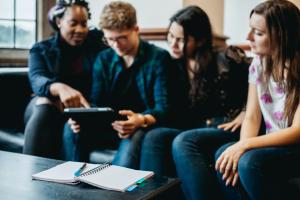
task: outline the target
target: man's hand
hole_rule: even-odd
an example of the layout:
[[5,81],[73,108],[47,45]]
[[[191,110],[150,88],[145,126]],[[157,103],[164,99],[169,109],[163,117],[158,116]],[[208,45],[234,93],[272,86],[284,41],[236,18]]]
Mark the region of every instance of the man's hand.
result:
[[75,121],[70,118],[69,117],[68,124],[69,124],[71,129],[72,129],[74,133],[79,133],[80,131],[80,124],[79,124]]
[[127,117],[128,120],[122,121],[115,121],[112,123],[113,129],[114,129],[118,132],[118,136],[123,139],[129,138],[134,132],[144,124],[145,120],[141,115],[130,110],[122,110],[118,112],[120,113],[119,114]]

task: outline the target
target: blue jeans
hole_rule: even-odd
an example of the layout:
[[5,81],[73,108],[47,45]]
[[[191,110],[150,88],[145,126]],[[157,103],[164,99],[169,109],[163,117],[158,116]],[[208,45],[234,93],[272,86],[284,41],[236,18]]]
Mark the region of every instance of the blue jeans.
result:
[[[270,200],[279,199],[290,199],[288,188],[287,179],[292,176],[299,175],[300,159],[300,145],[292,145],[294,146],[276,147],[269,147],[253,149],[246,152],[240,157],[238,164],[239,182],[235,187],[225,185],[224,181],[222,181],[222,175],[218,172],[218,179],[222,189],[223,193],[227,199],[233,200],[238,199],[251,199],[255,200],[272,199]],[[230,143],[223,146],[217,150],[215,157],[217,159],[226,148],[234,143]]]
[[113,161],[112,164],[126,167],[136,169],[138,169],[140,160],[141,143],[143,139],[145,132],[140,129],[133,134],[133,136],[127,139],[119,139],[115,130],[110,129],[102,130],[81,129],[81,133],[75,133],[71,130],[69,125],[67,123],[64,128],[63,147],[63,152],[65,160],[80,161],[84,161],[88,162],[91,151],[97,149],[118,149]]
[[202,128],[186,131],[177,136],[173,142],[172,151],[177,173],[182,182],[182,187],[186,198],[191,200],[202,199],[219,199],[221,198],[218,185],[214,168],[214,155],[216,150],[222,145],[231,141],[235,141],[239,139],[239,134],[235,132],[236,133],[227,132],[221,129],[211,127],[209,128]]
[[147,132],[144,139],[142,146],[141,155],[141,159],[140,170],[147,170],[154,171],[154,173],[158,175],[175,176],[175,168],[172,157],[171,150],[172,143],[174,139],[181,131],[177,129],[167,128],[156,128]]

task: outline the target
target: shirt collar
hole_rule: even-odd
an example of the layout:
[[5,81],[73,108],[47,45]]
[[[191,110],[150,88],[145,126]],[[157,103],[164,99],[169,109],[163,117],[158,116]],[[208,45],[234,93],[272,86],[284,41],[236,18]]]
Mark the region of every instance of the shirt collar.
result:
[[[135,65],[135,64],[140,62],[144,60],[146,55],[145,48],[145,46],[146,42],[141,39],[139,39],[139,45],[137,53],[134,59],[133,65]],[[121,57],[114,52],[114,55],[112,61],[113,66],[115,64],[119,64],[120,62],[120,65],[123,61],[122,57]]]

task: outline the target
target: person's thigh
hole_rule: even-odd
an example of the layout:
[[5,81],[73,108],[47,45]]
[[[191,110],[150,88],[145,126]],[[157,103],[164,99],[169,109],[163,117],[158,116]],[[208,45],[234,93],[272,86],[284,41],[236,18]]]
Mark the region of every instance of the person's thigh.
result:
[[24,120],[26,124],[24,132],[25,138],[23,153],[45,157],[58,158],[60,157],[60,153],[62,133],[64,119],[61,113],[54,105],[50,104],[41,104],[37,105],[36,102],[40,97],[36,97],[31,100],[26,109],[24,116]]
[[229,142],[236,141],[240,138],[238,133],[234,133],[215,128],[197,128],[199,129],[194,129],[183,132],[179,135],[176,138],[173,143],[173,153],[185,154],[189,154],[192,152],[201,152],[207,154],[207,158],[212,161],[214,160],[214,155],[216,150],[223,145]]
[[140,156],[141,147],[145,132],[143,129],[139,129],[134,133],[132,137],[125,139],[121,139],[117,153],[113,161],[113,164],[126,167],[137,169],[139,168]]
[[299,175],[300,159],[300,145],[293,145],[295,146],[275,147],[270,147],[253,149],[246,152],[240,158],[238,166],[240,181],[244,188],[250,198],[261,199],[280,199],[287,195],[287,179],[292,176]]
[[230,141],[234,141],[238,139],[238,134],[234,133],[227,132],[220,129],[214,128],[199,128],[183,132],[175,138],[172,148],[173,156],[176,166],[176,170],[179,176],[182,181],[182,185],[185,195],[189,199],[217,199],[221,198],[219,195],[219,188],[217,185],[216,177],[214,167],[214,155],[216,150],[221,146],[226,143]]
[[[241,199],[245,198],[256,199],[281,199],[288,196],[287,192],[289,189],[287,185],[287,179],[292,176],[299,175],[300,161],[300,145],[295,145],[287,147],[270,147],[253,149],[246,152],[241,156],[238,165],[239,181],[236,187],[227,187],[222,179],[222,174],[218,173],[218,178],[224,193],[228,199]],[[216,159],[230,146],[234,143],[230,143],[219,148],[216,154]]]
[[149,170],[153,171],[157,174],[162,175],[175,176],[175,168],[173,162],[171,151],[172,142],[177,135],[180,134],[180,130],[177,129],[160,127],[151,130],[146,133],[142,146],[141,155],[141,159],[140,168],[144,170]]
[[143,150],[146,154],[147,151],[151,151],[154,153],[166,153],[165,150],[169,149],[169,154],[171,150],[171,145],[174,139],[181,131],[177,129],[163,127],[159,127],[148,131],[145,136],[143,143]]
[[[251,166],[258,168],[262,170],[266,170],[266,173],[270,172],[271,173],[280,173],[278,175],[292,176],[296,174],[300,174],[299,170],[293,170],[298,168],[300,164],[300,145],[292,145],[294,146],[274,147],[269,147],[253,149],[246,152],[241,156],[239,163],[239,168],[251,168]],[[280,172],[286,171],[285,173],[281,173]]]

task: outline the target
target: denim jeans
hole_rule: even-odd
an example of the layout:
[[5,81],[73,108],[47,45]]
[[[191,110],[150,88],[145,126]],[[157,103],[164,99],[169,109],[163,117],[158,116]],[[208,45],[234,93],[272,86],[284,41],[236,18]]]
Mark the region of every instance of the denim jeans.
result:
[[239,134],[225,131],[214,127],[207,128],[202,128],[186,131],[177,136],[173,142],[172,151],[177,173],[182,182],[182,186],[186,199],[194,200],[199,199],[219,199],[221,198],[214,168],[214,155],[216,150],[222,145],[231,141],[235,141],[239,139]]
[[145,134],[144,130],[139,130],[134,133],[133,136],[127,139],[119,139],[116,132],[112,129],[108,128],[103,130],[87,129],[83,130],[79,133],[75,133],[71,130],[69,125],[67,123],[64,128],[63,147],[63,153],[65,160],[80,161],[89,161],[89,155],[92,150],[99,149],[118,149],[113,161],[112,160],[112,164],[131,168],[138,169],[140,160],[141,143]]
[[[224,181],[222,181],[222,175],[218,172],[218,179],[225,197],[230,200],[241,199],[263,200],[266,199],[274,200],[285,199],[293,199],[289,195],[287,179],[292,176],[299,175],[300,159],[300,145],[292,145],[294,146],[276,147],[269,147],[253,149],[246,152],[240,157],[238,164],[239,182],[235,187],[225,185]],[[234,143],[230,143],[224,145],[217,150],[215,157],[217,159],[225,149]]]
[[156,128],[147,132],[142,145],[140,169],[143,170],[147,170],[154,171],[154,173],[158,175],[175,176],[175,168],[172,157],[171,150],[172,143],[174,139],[181,131],[177,129],[167,128]]

